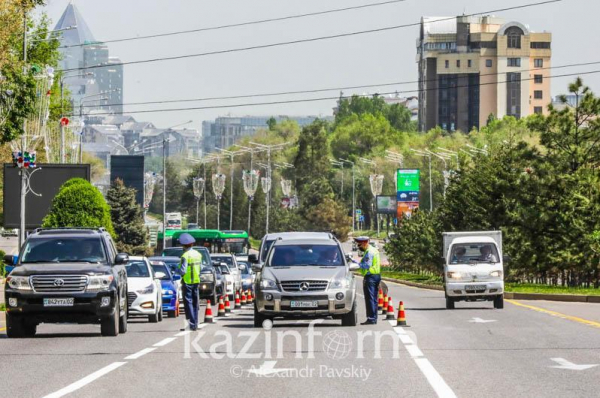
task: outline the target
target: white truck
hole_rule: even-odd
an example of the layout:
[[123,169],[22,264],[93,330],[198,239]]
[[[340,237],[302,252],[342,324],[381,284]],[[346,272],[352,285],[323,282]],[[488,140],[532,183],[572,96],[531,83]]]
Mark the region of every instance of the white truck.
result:
[[177,230],[182,229],[182,215],[179,211],[174,213],[168,213],[166,214],[166,218],[167,224],[165,229],[170,230]]
[[504,293],[504,271],[503,264],[505,260],[502,255],[502,231],[475,231],[473,232],[443,232],[444,285],[447,309],[454,309],[456,301],[493,301],[495,309],[502,309],[504,305],[503,297]]

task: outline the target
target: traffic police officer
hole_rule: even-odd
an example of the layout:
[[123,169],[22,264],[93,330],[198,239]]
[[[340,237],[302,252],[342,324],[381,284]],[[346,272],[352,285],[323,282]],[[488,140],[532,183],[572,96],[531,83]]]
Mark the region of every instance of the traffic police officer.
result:
[[361,324],[363,325],[369,325],[377,323],[378,290],[381,279],[380,272],[380,255],[378,250],[370,245],[369,245],[369,237],[357,237],[355,240],[359,249],[365,253],[359,264],[361,273],[363,276],[363,288],[365,299],[367,318],[367,321]]
[[202,255],[197,251],[191,248],[196,241],[189,233],[184,233],[179,238],[179,242],[183,245],[184,252],[181,257],[178,271],[183,280],[182,291],[184,298],[184,302],[185,316],[189,323],[190,330],[197,330],[198,324],[199,300],[199,292],[200,274],[202,259]]

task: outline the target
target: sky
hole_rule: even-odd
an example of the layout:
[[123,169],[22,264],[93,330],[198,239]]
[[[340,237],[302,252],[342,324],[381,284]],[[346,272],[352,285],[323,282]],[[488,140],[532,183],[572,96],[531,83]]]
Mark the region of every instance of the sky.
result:
[[[416,44],[419,28],[415,26],[401,29],[287,46],[203,57],[124,66],[124,103],[252,94],[413,81],[417,79]],[[175,36],[108,44],[111,56],[118,56],[123,62],[204,52],[316,37],[418,22],[422,16],[449,16],[486,11],[536,2],[536,0],[406,0],[405,2],[298,19]],[[381,2],[382,0],[141,0],[73,0],[98,41],[192,29],[293,15]],[[529,26],[535,32],[550,31],[553,35],[553,66],[600,60],[594,38],[600,37],[600,0],[564,0],[559,3],[493,14],[508,21],[516,20]],[[169,127],[193,119],[189,127],[201,129],[202,121],[222,116],[265,115],[303,115],[330,116],[336,100],[242,107],[229,105],[339,96],[338,90],[324,93],[170,104],[125,106],[125,112],[131,114],[139,121],[149,121],[160,127]],[[56,23],[70,0],[47,0],[47,5],[41,9]],[[354,90],[344,90],[344,94],[404,91],[417,89],[417,84],[403,85]],[[168,112],[135,113],[131,111],[217,105],[225,108]],[[563,94],[574,77],[552,79],[552,95]],[[554,70],[552,74],[561,74],[600,70],[600,65]],[[600,74],[584,76],[584,82],[596,92],[600,91]]]

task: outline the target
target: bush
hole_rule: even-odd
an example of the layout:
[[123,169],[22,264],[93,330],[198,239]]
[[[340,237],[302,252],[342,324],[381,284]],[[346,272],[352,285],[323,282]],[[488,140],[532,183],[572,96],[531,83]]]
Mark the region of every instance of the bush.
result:
[[73,227],[104,227],[111,235],[115,236],[110,214],[110,208],[99,190],[88,182],[82,179],[72,179],[63,184],[59,192],[52,201],[52,205],[48,215],[44,218],[43,227],[48,228]]

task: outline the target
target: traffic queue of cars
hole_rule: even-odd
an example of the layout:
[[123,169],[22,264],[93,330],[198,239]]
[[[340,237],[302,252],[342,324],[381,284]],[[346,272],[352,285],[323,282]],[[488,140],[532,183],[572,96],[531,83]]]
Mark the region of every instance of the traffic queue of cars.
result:
[[[127,331],[127,320],[131,317],[144,317],[153,323],[162,321],[164,314],[172,318],[180,315],[181,287],[181,277],[176,271],[182,252],[182,248],[167,248],[161,257],[140,257],[118,252],[110,234],[104,228],[58,228],[54,229],[38,229],[29,235],[19,256],[4,256],[5,263],[14,267],[6,279],[5,291],[6,309],[6,330],[8,338],[31,337],[36,334],[38,325],[42,323],[60,323],[99,324],[102,336],[116,336]],[[216,303],[219,297],[247,286],[251,277],[247,264],[239,266],[234,255],[217,255],[214,260],[206,248],[197,247],[202,256],[200,293],[202,298]]]

